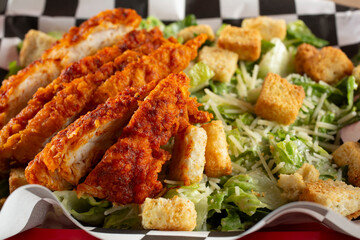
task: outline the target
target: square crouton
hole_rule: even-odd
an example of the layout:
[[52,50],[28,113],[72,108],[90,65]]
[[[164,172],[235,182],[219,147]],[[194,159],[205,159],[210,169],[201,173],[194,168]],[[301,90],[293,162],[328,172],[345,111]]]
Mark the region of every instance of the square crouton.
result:
[[185,42],[189,40],[202,33],[206,34],[207,35],[209,40],[212,41],[216,38],[212,29],[209,25],[205,25],[201,24],[200,25],[192,26],[185,28],[180,31],[177,36],[179,39],[179,37],[183,39],[184,41]]
[[300,45],[299,45],[297,49],[297,52],[295,56],[294,63],[295,67],[295,71],[300,74],[304,74],[304,63],[310,58],[318,53],[318,49],[313,46],[309,44],[304,43]]
[[281,78],[278,74],[268,73],[264,80],[260,94],[260,95],[254,107],[255,113],[259,116],[268,120],[276,121],[280,124],[288,125],[294,122],[298,114],[300,108],[305,97],[305,93],[304,89],[300,86],[294,85],[290,83],[285,79]]
[[260,57],[261,49],[261,36],[258,30],[235,27],[229,25],[229,26],[225,27],[223,31],[221,32],[217,43],[220,48],[223,48],[237,53],[240,60],[251,61],[255,61]]
[[172,199],[168,199],[162,198],[154,199],[146,198],[145,202],[141,205],[142,213],[142,224],[145,229],[152,229],[170,231],[192,231],[196,226],[197,213],[196,212],[194,203],[187,199],[181,198],[175,195]]
[[352,184],[358,187],[360,187],[360,143],[356,142],[346,142],[343,144],[333,152],[333,159],[335,163],[339,166],[343,166],[347,165],[349,166],[348,171],[348,181]]
[[216,47],[211,47],[205,46],[200,50],[199,55],[199,61],[206,64],[213,70],[215,74],[213,79],[223,82],[230,82],[231,78],[235,72],[237,65],[238,57],[236,53],[223,49]]
[[184,181],[185,186],[194,183],[202,181],[205,163],[205,151],[207,139],[206,131],[202,128],[191,125],[183,132],[178,134],[175,138],[175,142],[172,155],[173,157],[170,164],[169,169],[169,179]]
[[319,180],[316,182],[311,182],[307,183],[305,188],[299,198],[300,201],[308,201],[317,203],[329,208],[350,219],[358,215],[357,213],[360,211],[360,188],[351,186],[341,181],[334,181],[329,179],[325,181],[323,180]]
[[232,170],[232,166],[230,157],[228,151],[228,146],[224,129],[223,123],[219,120],[215,120],[202,126],[205,130],[207,134],[207,141],[205,155],[205,174],[209,177],[219,177],[231,174]]
[[282,196],[288,200],[291,201],[296,201],[298,200],[300,195],[303,191],[305,189],[307,181],[308,182],[314,182],[318,181],[320,174],[318,170],[312,165],[305,163],[304,165],[293,174],[288,175],[286,174],[281,174],[279,175],[279,179],[277,184],[283,191]]
[[260,17],[252,18],[248,18],[243,20],[242,23],[242,28],[249,29],[254,29],[259,31],[263,40],[269,41],[274,38],[278,38],[282,40],[285,38],[286,34],[286,24],[285,20],[281,19],[276,19],[264,16],[258,16]]
[[307,59],[304,63],[303,68],[305,73],[311,78],[316,81],[320,81],[321,80],[325,82],[330,84],[334,84],[340,80],[344,77],[352,74],[353,69],[353,65],[350,59],[346,55],[346,54],[339,49],[332,47],[324,47],[319,51],[311,57]]
[[21,186],[28,184],[28,183],[25,176],[25,169],[23,168],[15,168],[10,170],[9,185],[10,193],[11,193]]
[[34,61],[40,59],[40,58],[44,51],[50,48],[56,41],[56,39],[40,31],[34,30],[30,30],[25,36],[21,50],[19,55],[20,65],[24,67],[28,65]]

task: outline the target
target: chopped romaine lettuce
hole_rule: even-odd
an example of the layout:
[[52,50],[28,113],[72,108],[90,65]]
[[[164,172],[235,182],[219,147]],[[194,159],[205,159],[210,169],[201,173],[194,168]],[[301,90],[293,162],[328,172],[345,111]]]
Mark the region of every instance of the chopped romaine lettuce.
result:
[[16,60],[11,62],[10,62],[8,66],[9,70],[8,74],[5,76],[5,80],[6,79],[11,76],[17,74],[17,72],[21,70],[22,68],[22,67],[17,65],[17,61]]
[[283,43],[280,39],[275,38],[273,39],[272,39],[270,43],[274,44],[274,45],[262,58],[259,64],[259,75],[262,79],[263,78],[270,72],[278,74],[283,77],[287,76],[289,74],[293,71],[293,56],[287,49]]
[[62,37],[64,33],[59,31],[50,31],[52,32],[48,32],[47,34],[52,37],[58,40],[60,40]]
[[129,204],[127,205],[114,207],[106,211],[105,214],[107,214],[107,212],[111,212],[112,213],[107,216],[106,216],[105,221],[103,226],[104,228],[123,229],[141,229],[141,219],[139,215],[140,213],[140,209],[139,211],[140,206],[136,204]]
[[183,29],[190,26],[197,25],[197,23],[195,15],[191,14],[188,14],[184,19],[170,24],[164,27],[164,31],[163,29],[164,35],[167,39],[168,38],[171,36],[176,37],[179,32]]
[[83,196],[78,198],[75,191],[55,191],[54,193],[63,205],[71,214],[75,218],[80,221],[87,224],[98,226],[102,226],[105,218],[104,212],[111,207],[111,203],[105,200],[97,201],[93,197],[87,196]]
[[162,31],[164,30],[165,26],[163,22],[157,18],[153,16],[148,16],[147,18],[142,20],[139,26],[140,29],[143,29],[150,30],[155,27],[157,27]]
[[202,62],[198,62],[190,69],[189,74],[190,82],[190,86],[191,86],[189,90],[191,92],[195,92],[209,85],[209,81],[214,75],[214,73],[206,64]]
[[315,36],[302,20],[298,20],[287,24],[287,35],[288,43],[292,43],[290,44],[296,46],[302,43],[307,43],[319,48],[328,45],[329,43],[328,41],[318,38]]

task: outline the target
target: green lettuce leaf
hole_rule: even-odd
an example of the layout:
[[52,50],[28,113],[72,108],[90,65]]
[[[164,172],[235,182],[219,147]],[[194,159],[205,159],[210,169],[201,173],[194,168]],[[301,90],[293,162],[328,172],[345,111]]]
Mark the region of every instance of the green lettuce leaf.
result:
[[170,24],[166,26],[165,26],[163,31],[164,33],[164,37],[168,38],[172,36],[175,37],[176,37],[179,32],[183,29],[190,26],[197,25],[197,23],[195,15],[191,14],[188,14],[184,19]]
[[71,214],[75,218],[79,221],[88,224],[95,226],[102,226],[105,218],[105,214],[104,213],[107,209],[111,207],[111,203],[109,201],[103,200],[98,201],[92,197],[84,195],[78,199],[77,195],[75,191],[55,191],[54,193],[62,204]]
[[8,65],[9,70],[6,76],[5,75],[5,79],[6,79],[11,76],[17,74],[17,72],[21,70],[22,68],[22,67],[17,65],[17,61],[16,60],[11,62]]
[[105,228],[120,229],[141,229],[141,220],[140,215],[139,217],[140,212],[139,210],[140,206],[136,204],[129,204],[119,207],[113,207],[113,209],[109,209],[108,211],[115,211],[110,214],[111,215],[106,216],[103,227]]
[[155,27],[157,27],[162,31],[164,30],[165,26],[163,22],[157,18],[153,16],[148,16],[147,18],[142,20],[139,26],[139,29],[151,30],[152,29]]
[[283,77],[287,76],[289,74],[293,71],[293,55],[288,51],[286,47],[280,39],[275,38],[273,39],[269,42],[275,45],[265,54],[263,56],[260,62],[259,67],[259,77],[263,78],[270,72],[278,74]]
[[316,37],[306,25],[302,20],[298,20],[287,24],[287,38],[292,45],[296,46],[301,44],[302,43],[307,43],[319,48],[323,47],[329,44],[329,42],[325,40]]
[[202,62],[198,62],[190,69],[189,74],[190,82],[190,86],[191,86],[189,90],[191,92],[196,92],[201,89],[209,85],[209,80],[215,75],[213,71],[206,64]]

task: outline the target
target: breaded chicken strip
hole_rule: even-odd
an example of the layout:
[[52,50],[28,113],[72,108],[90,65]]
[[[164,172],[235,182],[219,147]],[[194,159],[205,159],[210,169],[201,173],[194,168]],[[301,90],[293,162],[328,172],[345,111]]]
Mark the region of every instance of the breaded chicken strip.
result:
[[77,62],[71,64],[64,69],[58,78],[57,78],[44,88],[39,88],[23,110],[15,117],[10,120],[0,131],[0,146],[6,142],[11,136],[25,129],[28,123],[43,107],[49,101],[70,82],[75,79],[97,71],[103,64],[113,60],[127,50],[132,49],[148,54],[159,47],[165,40],[162,36],[161,30],[155,29],[148,32],[144,30],[140,31],[136,30],[130,32],[123,37],[117,44],[112,47],[107,47],[100,50],[94,55],[86,57]]
[[58,76],[64,67],[73,62],[77,61],[86,56],[94,54],[97,50],[114,44],[120,40],[123,35],[137,27],[141,21],[141,17],[133,10],[120,8],[102,12],[81,24],[80,27],[72,27],[69,32],[51,48],[46,51],[42,56],[40,60],[35,61],[17,74],[4,81],[0,89],[0,128],[25,107],[27,102],[38,88],[45,86]]
[[75,79],[71,82],[62,90],[57,93],[55,97],[42,108],[28,123],[25,129],[11,136],[3,146],[0,156],[0,161],[5,161],[8,159],[14,160],[21,164],[26,164],[40,151],[53,135],[76,119],[79,113],[90,100],[94,92],[100,83],[104,81],[111,76],[117,71],[122,70],[128,63],[138,60],[142,54],[129,50],[111,62],[107,63],[100,67],[100,69],[94,73],[91,73],[83,77]]
[[[189,97],[189,80],[183,72],[178,74],[172,74],[158,84],[158,86],[152,91],[132,117],[129,123],[124,129],[117,143],[108,149],[100,162],[95,168],[87,177],[85,181],[77,187],[78,194],[81,195],[86,193],[96,197],[107,199],[118,204],[135,203],[142,203],[148,197],[153,197],[161,191],[162,187],[161,182],[157,180],[158,174],[161,170],[162,166],[170,157],[169,153],[159,147],[166,144],[170,138],[190,125],[187,106],[190,101],[197,101]],[[210,120],[211,115],[205,112],[197,111],[206,116],[206,121]]]
[[[21,163],[26,163],[34,158],[55,133],[64,128],[76,119],[81,111],[94,109],[97,105],[105,102],[107,98],[96,94],[97,87],[106,80],[105,85],[102,92],[108,96],[114,96],[123,90],[128,87],[140,87],[151,81],[161,79],[173,72],[178,72],[186,68],[189,63],[197,55],[197,49],[206,39],[206,35],[199,35],[198,37],[190,41],[186,46],[168,41],[148,56],[144,56],[130,64],[121,72],[122,60],[109,63],[102,66],[101,69],[94,74],[90,74],[85,77],[73,80],[48,103],[46,104],[28,124],[26,128],[22,131],[8,139],[1,154],[3,159],[11,158]],[[118,83],[117,87],[112,83]],[[108,82],[112,84],[106,84]]]
[[[157,85],[158,81],[154,81],[139,89],[133,88],[125,90],[115,97],[107,99],[106,103],[100,105],[94,110],[81,117],[56,135],[35,158],[34,160],[30,162],[26,170],[27,178],[33,183],[42,185],[54,190],[65,190],[73,185],[77,185],[80,179],[86,175],[97,163],[109,147],[114,144],[131,117],[140,104],[149,93]],[[44,163],[47,167],[41,168],[40,162]],[[65,181],[54,181],[62,177]],[[39,171],[43,172],[39,175]]]

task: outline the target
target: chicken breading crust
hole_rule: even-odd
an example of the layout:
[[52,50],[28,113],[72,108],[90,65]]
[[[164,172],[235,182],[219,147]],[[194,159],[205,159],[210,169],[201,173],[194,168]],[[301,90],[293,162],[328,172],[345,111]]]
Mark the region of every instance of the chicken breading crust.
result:
[[137,27],[141,21],[141,17],[133,10],[120,8],[102,12],[96,16],[84,22],[78,27],[71,28],[69,32],[51,48],[46,51],[42,56],[40,60],[35,61],[17,74],[12,76],[3,82],[0,91],[0,127],[4,126],[7,122],[24,108],[27,102],[38,88],[45,86],[58,76],[60,72],[65,66],[86,56],[94,54],[98,49],[115,44],[126,33]]
[[179,71],[186,68],[189,63],[197,54],[196,46],[200,46],[206,39],[206,35],[200,35],[185,45],[168,41],[148,56],[141,57],[138,61],[134,61],[121,71],[121,67],[124,63],[120,60],[120,64],[117,59],[123,59],[123,55],[113,61],[102,66],[100,70],[95,73],[72,81],[38,112],[34,118],[30,120],[26,128],[18,133],[10,137],[7,142],[3,146],[3,150],[0,155],[1,159],[13,159],[20,163],[27,163],[37,155],[54,134],[68,125],[84,110],[93,110],[99,104],[104,103],[107,99],[102,96],[96,95],[96,90],[100,84],[105,81],[118,84],[104,84],[107,86],[102,88],[104,95],[115,96],[127,87],[140,87],[151,81],[165,78],[168,74]]
[[[189,84],[189,80],[183,72],[178,74],[172,74],[158,84],[156,88],[152,91],[132,117],[129,123],[124,129],[117,143],[108,149],[99,164],[90,173],[82,184],[78,185],[77,190],[79,195],[87,193],[95,197],[104,198],[119,204],[124,204],[132,202],[137,203],[141,203],[148,197],[153,197],[161,191],[162,187],[161,182],[157,180],[158,174],[161,170],[162,165],[170,158],[170,154],[159,147],[166,144],[170,138],[190,125],[188,114],[187,105],[190,99],[188,90]],[[211,115],[207,114],[209,120]]]
[[[98,162],[109,147],[114,144],[120,135],[123,128],[127,123],[139,104],[149,93],[156,85],[158,81],[154,81],[139,89],[131,88],[125,90],[115,97],[107,100],[106,103],[100,105],[94,110],[79,118],[65,129],[59,132],[31,162],[26,170],[27,178],[35,184],[40,184],[52,190],[64,190],[73,185],[77,185],[80,179],[86,175]],[[54,181],[60,177],[64,178],[64,181]],[[40,166],[45,164],[45,168]],[[40,175],[38,171],[43,171]]]
[[8,122],[0,131],[0,145],[5,144],[9,137],[25,129],[29,121],[42,109],[44,105],[52,99],[56,94],[58,92],[65,88],[66,84],[77,78],[79,78],[88,74],[96,72],[103,64],[113,60],[127,50],[141,48],[141,52],[148,54],[159,47],[165,40],[162,36],[162,34],[160,30],[156,28],[148,32],[144,30],[139,31],[137,30],[132,31],[125,35],[124,38],[112,47],[107,47],[98,51],[95,55],[86,57],[66,67],[62,72],[59,77],[54,80],[44,88],[39,88],[23,110]]

